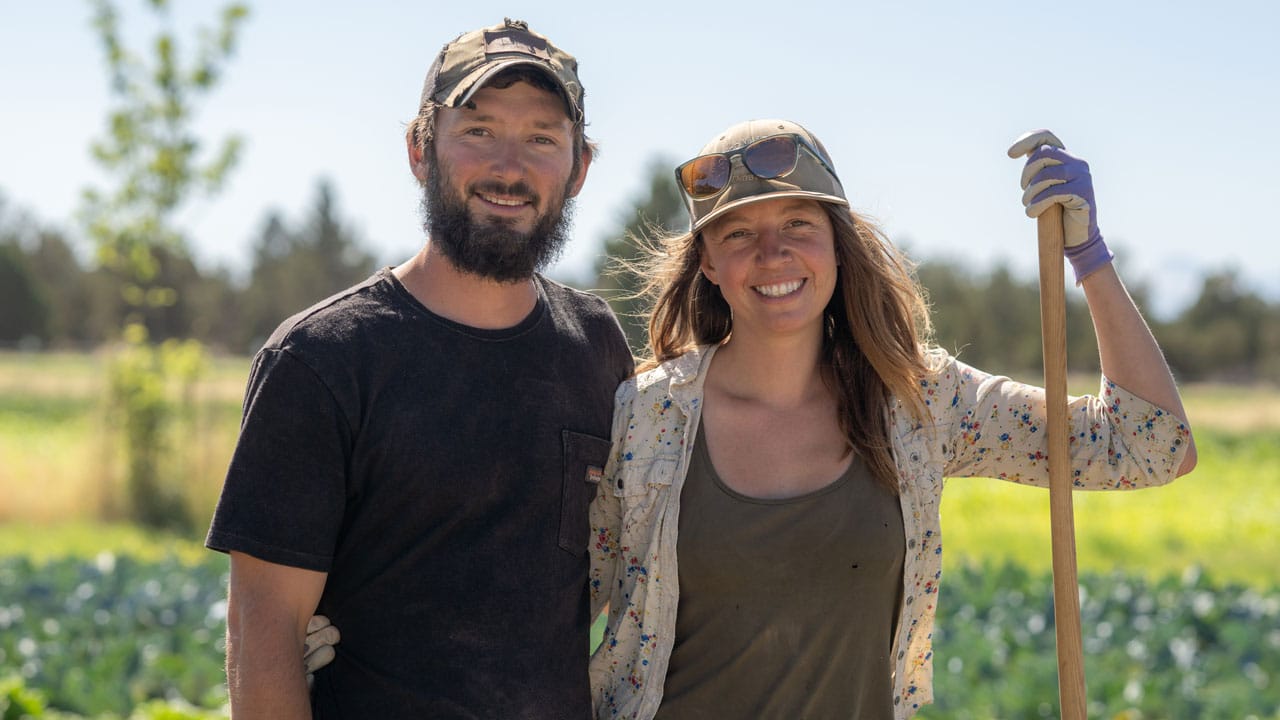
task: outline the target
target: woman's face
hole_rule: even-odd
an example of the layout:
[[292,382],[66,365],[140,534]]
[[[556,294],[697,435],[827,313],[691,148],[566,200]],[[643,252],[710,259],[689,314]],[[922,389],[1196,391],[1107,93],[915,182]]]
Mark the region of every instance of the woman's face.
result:
[[766,337],[812,332],[821,335],[824,311],[836,287],[837,265],[834,248],[834,231],[826,212],[817,201],[794,198],[778,198],[754,202],[729,211],[712,222],[702,231],[703,249],[701,268],[705,276],[718,287],[733,312],[733,334],[761,333]]

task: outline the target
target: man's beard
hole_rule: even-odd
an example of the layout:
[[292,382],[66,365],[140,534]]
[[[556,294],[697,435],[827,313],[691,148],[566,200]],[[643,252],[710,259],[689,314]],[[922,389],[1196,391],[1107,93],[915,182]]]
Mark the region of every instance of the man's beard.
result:
[[523,180],[510,185],[494,180],[478,182],[467,188],[461,197],[452,191],[453,185],[438,159],[430,164],[422,202],[426,228],[431,242],[438,247],[458,270],[499,282],[509,282],[527,279],[559,257],[567,241],[574,200],[568,196],[568,184],[557,198],[550,198],[530,231],[522,232],[514,227],[515,220],[491,217],[478,221],[467,208],[466,199],[478,193],[527,198],[535,209],[543,205],[542,200]]

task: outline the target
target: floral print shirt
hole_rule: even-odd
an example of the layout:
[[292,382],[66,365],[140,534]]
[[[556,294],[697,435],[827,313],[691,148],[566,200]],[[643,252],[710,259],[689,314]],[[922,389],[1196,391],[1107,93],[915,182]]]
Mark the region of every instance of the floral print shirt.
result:
[[[609,614],[603,642],[589,662],[596,718],[652,719],[658,708],[673,643],[678,600],[677,537],[680,496],[700,418],[705,373],[716,348],[696,349],[623,383],[615,397],[612,451],[600,489],[590,508],[590,585],[593,617],[607,602]],[[944,476],[982,476],[1047,487],[1044,390],[976,370],[937,350],[930,355],[933,371],[921,384],[928,411],[927,423],[917,423],[899,399],[890,404],[892,454],[901,479],[900,501],[906,542],[901,611],[893,647],[895,718],[909,718],[932,699],[932,634],[941,573],[942,544],[939,509]],[[1135,396],[1103,377],[1100,395],[1069,399],[1071,461],[1076,489],[1130,489],[1161,485],[1173,479],[1189,445],[1189,428],[1175,416]]]

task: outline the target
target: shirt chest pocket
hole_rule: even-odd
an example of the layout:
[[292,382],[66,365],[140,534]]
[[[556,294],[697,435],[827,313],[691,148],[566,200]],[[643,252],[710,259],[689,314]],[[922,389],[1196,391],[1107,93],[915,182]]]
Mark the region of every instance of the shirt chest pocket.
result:
[[560,548],[577,556],[585,555],[589,536],[588,507],[595,498],[602,478],[604,467],[612,445],[607,439],[563,429],[563,467],[561,509],[558,543]]
[[679,465],[679,456],[659,456],[624,462],[612,480],[613,487],[608,488],[620,501],[623,531],[627,535],[638,530],[643,534],[657,531],[659,524],[658,519],[668,499]]
[[895,450],[895,458],[897,466],[905,481],[920,489],[940,490],[940,484],[943,477],[948,450],[946,437],[941,428],[929,426],[915,429],[900,439],[900,444]]

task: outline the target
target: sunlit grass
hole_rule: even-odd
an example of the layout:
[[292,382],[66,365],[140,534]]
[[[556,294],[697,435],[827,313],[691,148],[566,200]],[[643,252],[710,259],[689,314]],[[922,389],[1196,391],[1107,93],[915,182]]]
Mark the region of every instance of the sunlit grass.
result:
[[93,521],[79,521],[48,523],[12,521],[0,524],[0,557],[24,555],[37,565],[66,558],[94,559],[105,553],[117,556],[129,556],[140,562],[153,562],[175,557],[188,564],[209,561],[211,557],[222,557],[203,547],[203,537],[195,534],[187,536],[149,531],[127,523],[105,523]]
[[[21,520],[43,523],[121,518],[123,455],[115,420],[104,405],[108,357],[104,354],[42,354],[0,353],[0,521]],[[244,358],[212,358],[205,374],[194,391],[192,412],[177,421],[167,442],[180,451],[170,456],[173,468],[165,480],[183,489],[191,516],[199,523],[206,519],[215,503],[238,430],[241,397],[250,362]]]
[[[1196,470],[1164,487],[1122,492],[1077,492],[1073,499],[1079,569],[1103,572],[1118,569],[1153,577],[1182,572],[1190,566],[1201,566],[1211,577],[1271,588],[1280,581],[1280,431],[1255,431],[1243,436],[1204,430],[1197,437],[1199,461]],[[1046,568],[1051,562],[1048,492],[1044,490],[988,479],[950,479],[942,497],[944,564],[948,566],[985,560],[1012,560],[1031,568]]]

